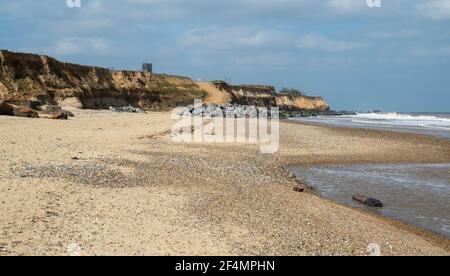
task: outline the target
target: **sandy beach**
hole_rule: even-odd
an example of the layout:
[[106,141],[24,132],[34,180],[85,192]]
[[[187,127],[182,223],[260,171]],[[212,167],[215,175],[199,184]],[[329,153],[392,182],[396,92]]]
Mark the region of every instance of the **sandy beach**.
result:
[[71,255],[74,247],[79,255],[368,255],[367,246],[372,243],[380,244],[383,255],[450,255],[450,240],[399,222],[325,200],[311,192],[299,193],[293,191],[296,182],[284,168],[290,166],[305,166],[321,164],[408,163],[450,163],[450,142],[420,135],[319,126],[288,122],[281,122],[280,151],[272,155],[262,155],[257,144],[174,144],[169,134],[173,124],[169,113],[124,114],[109,111],[77,110],[74,118],[64,121],[0,116],[0,255]]

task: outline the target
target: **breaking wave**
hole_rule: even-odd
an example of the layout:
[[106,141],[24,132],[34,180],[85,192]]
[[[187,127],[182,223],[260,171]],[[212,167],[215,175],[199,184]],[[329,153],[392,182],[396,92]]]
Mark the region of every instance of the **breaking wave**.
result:
[[438,115],[417,115],[394,113],[360,113],[360,114],[348,116],[347,117],[352,119],[353,123],[379,124],[397,125],[410,126],[417,126],[444,129],[450,130],[450,118]]

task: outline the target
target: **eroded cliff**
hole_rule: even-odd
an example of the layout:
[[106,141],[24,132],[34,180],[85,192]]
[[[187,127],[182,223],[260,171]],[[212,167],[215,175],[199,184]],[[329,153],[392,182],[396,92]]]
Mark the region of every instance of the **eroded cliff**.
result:
[[87,66],[61,62],[51,57],[32,54],[16,53],[8,51],[0,51],[0,100],[19,105],[32,101],[38,101],[44,104],[57,105],[62,103],[74,105],[84,108],[108,108],[112,106],[120,106],[131,105],[139,107],[145,110],[169,110],[179,105],[193,104],[194,99],[203,98],[207,104],[219,104],[232,103],[271,107],[277,106],[286,110],[316,110],[321,111],[330,110],[328,105],[321,97],[308,97],[277,94],[275,88],[271,86],[253,85],[230,85],[224,82],[195,82],[189,78],[185,77],[130,71],[117,71],[99,67]]
[[68,98],[78,98],[84,108],[106,108],[110,106],[135,105],[147,110],[166,110],[182,104],[190,104],[197,98],[204,97],[205,93],[195,82],[188,78],[175,76],[126,71],[115,71],[97,67],[85,66],[60,62],[50,57],[31,54],[14,53],[7,51],[0,51],[0,99],[16,104],[20,104],[32,100],[38,100],[48,104],[58,104]]
[[278,107],[282,110],[288,110],[297,111],[301,110],[316,111],[327,111],[331,108],[329,106],[322,97],[297,96],[282,94],[278,94],[274,86],[254,85],[230,85],[221,81],[212,82],[216,88],[228,94],[232,103],[236,103],[244,105],[251,105],[271,107]]

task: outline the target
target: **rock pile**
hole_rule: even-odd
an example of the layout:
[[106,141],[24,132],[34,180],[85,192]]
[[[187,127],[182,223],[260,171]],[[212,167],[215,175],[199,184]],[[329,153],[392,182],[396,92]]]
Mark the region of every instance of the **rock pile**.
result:
[[213,118],[216,117],[238,118],[251,117],[249,118],[266,117],[271,117],[271,112],[266,108],[262,108],[254,106],[248,106],[236,104],[216,105],[218,104],[205,104],[201,106],[190,105],[185,107],[179,107],[175,113],[180,116],[209,117]]
[[141,108],[130,106],[115,107],[111,106],[109,109],[114,112],[127,113],[141,113],[144,111]]

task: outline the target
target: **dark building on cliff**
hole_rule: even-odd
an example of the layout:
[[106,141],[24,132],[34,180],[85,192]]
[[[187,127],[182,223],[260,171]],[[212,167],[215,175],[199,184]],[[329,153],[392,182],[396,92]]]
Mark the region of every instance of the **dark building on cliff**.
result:
[[153,64],[151,63],[143,63],[142,66],[142,71],[148,73],[153,73]]

